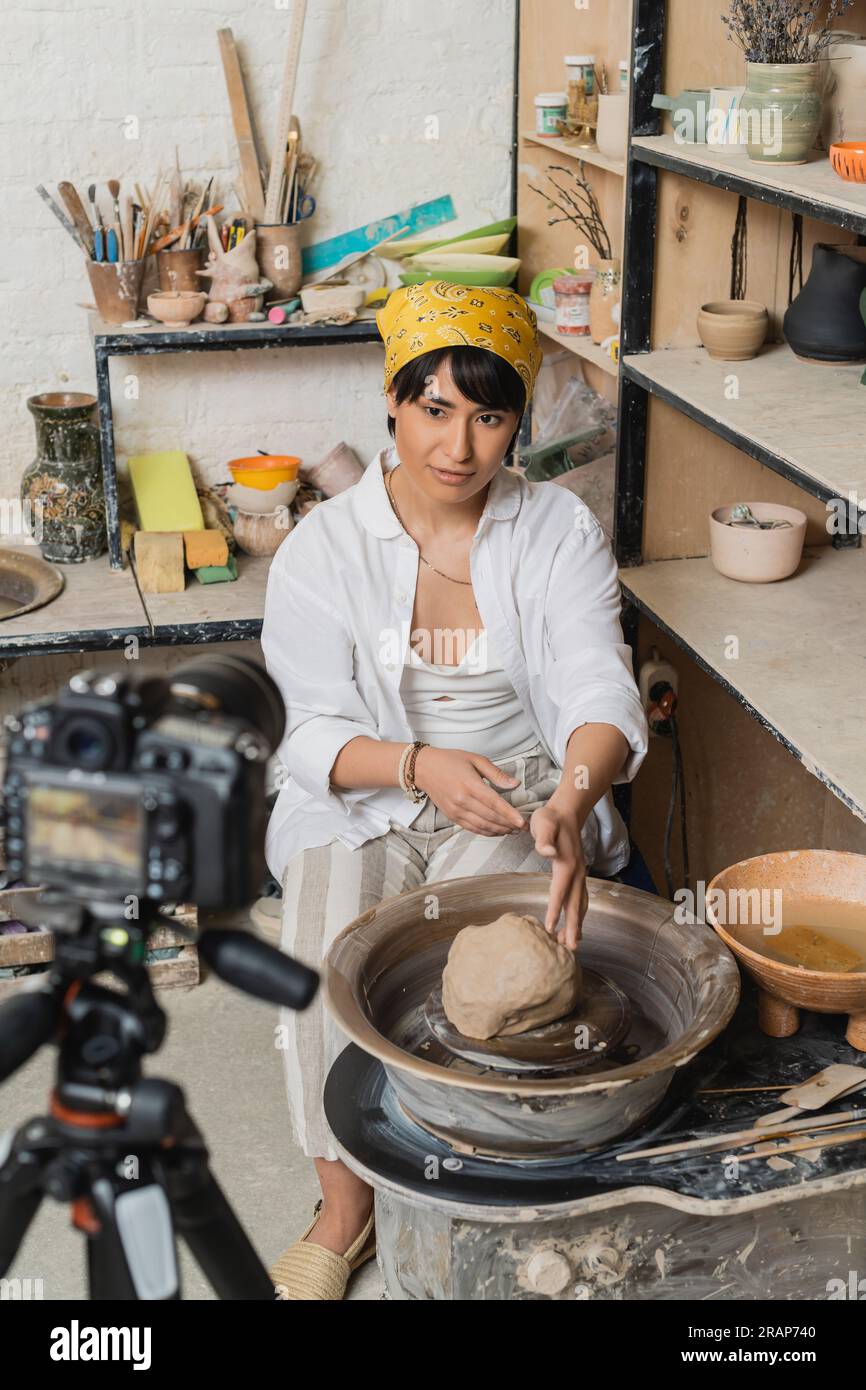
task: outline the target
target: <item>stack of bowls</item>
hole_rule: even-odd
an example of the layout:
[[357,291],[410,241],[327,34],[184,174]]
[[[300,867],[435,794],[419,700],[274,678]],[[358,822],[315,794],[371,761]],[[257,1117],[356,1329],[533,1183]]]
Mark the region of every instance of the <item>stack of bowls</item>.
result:
[[289,508],[299,488],[298,472],[301,461],[299,457],[258,455],[253,457],[234,460],[228,465],[234,481],[228,489],[227,501],[238,512],[234,524],[235,539],[245,552],[252,555],[269,555],[275,552],[293,525]]

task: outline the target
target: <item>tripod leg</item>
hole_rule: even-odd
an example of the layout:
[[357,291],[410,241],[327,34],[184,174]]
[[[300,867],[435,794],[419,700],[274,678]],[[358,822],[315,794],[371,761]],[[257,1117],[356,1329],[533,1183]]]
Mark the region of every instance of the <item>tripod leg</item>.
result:
[[33,1151],[24,1149],[26,1137],[23,1130],[16,1131],[10,1130],[0,1133],[0,1277],[5,1276],[40,1206],[43,1196],[40,1180],[42,1164],[34,1159]]
[[225,1195],[202,1157],[196,1153],[191,1169],[189,1151],[180,1158],[185,1168],[182,1175],[169,1169],[167,1184],[176,1230],[182,1236],[220,1299],[271,1300],[275,1298],[274,1286]]
[[88,1267],[91,1298],[97,1300],[128,1300],[167,1301],[180,1298],[180,1285],[170,1210],[164,1189],[154,1182],[119,1191],[111,1178],[104,1176],[93,1182],[90,1204],[85,1198],[77,1207],[76,1222],[88,1236]]

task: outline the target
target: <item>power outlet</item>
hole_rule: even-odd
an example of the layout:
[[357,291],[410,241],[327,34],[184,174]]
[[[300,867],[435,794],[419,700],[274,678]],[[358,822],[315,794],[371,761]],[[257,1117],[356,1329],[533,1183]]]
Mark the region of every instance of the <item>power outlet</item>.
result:
[[678,696],[678,674],[675,667],[663,659],[656,648],[652,648],[650,656],[640,667],[638,677],[639,692],[644,709],[648,711],[653,703],[650,692],[658,683],[663,682],[669,684],[673,691],[675,696]]

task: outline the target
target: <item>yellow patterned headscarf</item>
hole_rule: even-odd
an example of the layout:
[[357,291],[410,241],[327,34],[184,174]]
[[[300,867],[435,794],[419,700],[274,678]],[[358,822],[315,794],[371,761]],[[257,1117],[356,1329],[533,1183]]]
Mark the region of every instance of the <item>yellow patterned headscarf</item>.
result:
[[377,325],[385,343],[385,391],[389,388],[396,373],[407,363],[427,352],[448,347],[469,346],[487,349],[508,362],[523,380],[528,403],[544,356],[537,336],[537,318],[522,296],[505,289],[467,287],[434,280],[393,291],[376,317]]

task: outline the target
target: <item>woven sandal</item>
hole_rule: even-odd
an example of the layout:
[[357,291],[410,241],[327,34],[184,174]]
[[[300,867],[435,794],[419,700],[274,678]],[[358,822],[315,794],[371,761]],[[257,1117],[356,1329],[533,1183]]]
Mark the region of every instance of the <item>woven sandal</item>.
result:
[[343,1300],[350,1275],[376,1253],[373,1209],[363,1230],[343,1255],[305,1240],[318,1221],[322,1203],[320,1198],[314,1209],[314,1218],[300,1237],[279,1258],[268,1272],[275,1286],[276,1298],[283,1301],[294,1300],[315,1300],[338,1301]]

